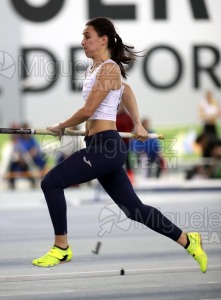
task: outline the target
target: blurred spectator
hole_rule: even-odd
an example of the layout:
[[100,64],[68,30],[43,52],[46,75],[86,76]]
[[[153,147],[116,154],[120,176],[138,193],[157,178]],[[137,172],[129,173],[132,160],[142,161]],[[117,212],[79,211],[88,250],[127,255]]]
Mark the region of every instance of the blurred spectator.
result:
[[216,143],[215,141],[211,150],[211,155],[213,160],[212,161],[209,171],[209,178],[216,179],[221,179],[221,140],[217,140]]
[[196,138],[196,144],[200,147],[201,157],[204,159],[203,164],[194,166],[188,170],[187,171],[186,175],[186,179],[193,179],[204,178],[208,178],[209,171],[210,165],[209,160],[211,157],[211,142],[207,133],[203,132]]
[[[132,119],[126,110],[122,102],[121,101],[118,111],[116,121],[117,130],[120,132],[132,132],[134,125]],[[129,139],[123,139],[128,151],[127,160],[126,158],[125,168],[127,172],[128,177],[129,177],[131,182],[133,183],[134,181],[134,175],[131,164],[130,157],[130,151],[129,147],[130,141]]]
[[218,150],[219,140],[217,129],[217,124],[218,120],[221,116],[221,109],[217,101],[213,98],[213,93],[209,90],[205,92],[205,97],[200,101],[199,106],[199,116],[203,123],[203,127],[202,132],[196,139],[196,144],[200,146],[201,152],[201,156],[203,160],[202,164],[193,166],[194,167],[187,171],[186,179],[203,178],[214,178],[216,173],[215,169],[214,161],[216,165],[220,159],[217,160],[215,152]]
[[208,138],[211,140],[217,139],[218,138],[217,129],[217,122],[219,117],[220,119],[221,115],[221,109],[217,101],[215,100],[211,91],[206,91],[204,99],[202,99],[199,105],[199,116],[203,123],[203,132],[207,134],[208,134]]
[[[16,143],[18,137],[16,134],[13,134],[9,135],[10,139],[3,145],[1,153],[2,158],[1,159],[1,174],[4,178],[5,177],[7,172],[8,172],[10,162],[13,155],[14,150],[14,146]],[[20,126],[15,123],[14,123],[10,125],[10,128],[20,128],[18,127]]]
[[215,138],[211,139],[210,135],[207,133],[203,132],[197,137],[196,142],[200,147],[201,149],[201,155],[203,159],[203,163],[199,165],[195,165],[192,169],[188,170],[186,175],[186,179],[205,178],[221,178],[221,141]]
[[[38,143],[34,137],[28,134],[24,134],[22,135],[11,135],[11,140],[7,146],[8,151],[7,156],[7,161],[5,161],[6,166],[5,167],[5,171],[9,173],[8,177],[10,188],[15,189],[15,179],[19,176],[19,172],[22,177],[22,172],[32,172],[38,170],[43,170],[47,162],[42,158],[42,154]],[[36,180],[35,176],[30,173],[26,176],[30,181],[33,188]],[[30,128],[27,123],[21,124],[21,128]],[[18,176],[15,174],[18,173]]]
[[[139,162],[140,165],[141,163],[142,170],[145,165],[145,177],[154,177],[159,178],[161,175],[162,171],[164,168],[164,160],[161,149],[159,140],[155,139],[148,139],[144,142],[137,140],[132,140],[131,143],[131,147],[133,151],[137,154]],[[151,130],[150,125],[150,121],[146,118],[142,120],[142,124],[144,128],[149,132],[147,133],[153,133],[153,130]],[[146,163],[144,164],[142,163],[142,159]]]

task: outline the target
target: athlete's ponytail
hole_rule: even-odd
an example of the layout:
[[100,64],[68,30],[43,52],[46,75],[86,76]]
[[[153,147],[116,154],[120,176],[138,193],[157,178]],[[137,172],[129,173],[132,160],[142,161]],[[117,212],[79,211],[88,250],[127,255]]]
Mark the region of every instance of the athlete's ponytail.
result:
[[136,52],[133,51],[134,47],[125,45],[122,40],[120,36],[117,33],[113,24],[110,20],[106,18],[100,17],[101,18],[96,18],[89,21],[88,21],[86,25],[89,26],[87,25],[93,26],[97,33],[99,37],[106,35],[108,36],[108,48],[110,52],[111,58],[114,61],[119,65],[121,72],[122,77],[126,79],[127,75],[125,69],[124,64],[128,65],[129,64],[136,59]]

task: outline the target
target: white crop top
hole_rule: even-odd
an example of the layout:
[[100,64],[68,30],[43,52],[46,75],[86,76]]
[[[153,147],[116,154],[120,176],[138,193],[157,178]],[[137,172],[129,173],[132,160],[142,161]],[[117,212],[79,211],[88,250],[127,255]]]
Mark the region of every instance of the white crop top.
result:
[[[89,120],[97,119],[102,120],[107,120],[116,121],[116,116],[119,104],[120,103],[123,92],[124,86],[123,88],[123,84],[120,89],[116,90],[110,90],[106,97],[105,97],[101,103],[97,108],[93,115]],[[103,63],[96,68],[94,70],[91,74],[89,71],[89,67],[86,72],[86,76],[83,87],[82,92],[83,98],[85,102],[94,85],[96,80],[96,77],[99,71],[103,64],[108,63],[112,63],[116,64],[113,60],[109,59]]]
[[218,113],[219,109],[217,105],[215,104],[217,103],[207,103],[209,102],[205,99],[203,99],[200,104],[202,109],[203,109],[204,114],[209,117],[213,117],[214,116]]

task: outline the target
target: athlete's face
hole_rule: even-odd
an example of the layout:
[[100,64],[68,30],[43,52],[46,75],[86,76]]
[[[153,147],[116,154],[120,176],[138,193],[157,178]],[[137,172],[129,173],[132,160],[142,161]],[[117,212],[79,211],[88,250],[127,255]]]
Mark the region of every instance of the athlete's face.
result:
[[86,56],[90,58],[93,58],[101,52],[104,47],[106,47],[107,41],[107,36],[105,36],[99,37],[93,26],[89,26],[91,25],[87,26],[86,26],[83,32],[83,39],[81,43],[82,47],[83,46]]

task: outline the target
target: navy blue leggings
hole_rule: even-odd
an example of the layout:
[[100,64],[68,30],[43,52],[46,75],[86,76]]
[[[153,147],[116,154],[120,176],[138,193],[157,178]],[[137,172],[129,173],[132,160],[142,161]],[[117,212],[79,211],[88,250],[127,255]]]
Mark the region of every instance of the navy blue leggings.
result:
[[160,211],[153,207],[143,204],[137,196],[123,167],[127,156],[127,150],[123,141],[116,130],[107,130],[85,138],[87,147],[73,154],[49,171],[42,181],[41,186],[45,196],[54,229],[55,235],[63,235],[67,233],[66,202],[64,194],[64,189],[74,184],[82,183],[97,178],[100,183],[113,200],[126,215],[129,218],[145,225],[155,231],[177,241],[182,232],[179,228],[163,215]]

